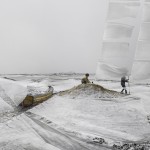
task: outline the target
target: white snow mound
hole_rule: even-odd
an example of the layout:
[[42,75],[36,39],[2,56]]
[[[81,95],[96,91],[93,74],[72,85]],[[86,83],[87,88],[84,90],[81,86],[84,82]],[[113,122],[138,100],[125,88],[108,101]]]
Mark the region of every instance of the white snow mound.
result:
[[8,111],[13,111],[14,109],[8,104],[0,97],[0,114],[3,113],[7,112]]
[[23,100],[26,96],[27,94],[27,88],[23,86],[17,82],[5,79],[0,78],[0,88],[5,91],[5,93],[9,96],[16,106],[18,106]]
[[28,91],[28,95],[36,96],[37,95],[45,94],[51,91],[53,91],[53,88],[49,85],[42,83],[38,83],[34,82],[36,83],[32,83],[27,86]]

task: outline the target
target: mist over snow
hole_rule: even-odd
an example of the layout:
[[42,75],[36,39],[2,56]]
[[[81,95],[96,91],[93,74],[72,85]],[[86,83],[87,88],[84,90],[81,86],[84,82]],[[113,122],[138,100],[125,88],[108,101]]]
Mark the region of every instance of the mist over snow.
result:
[[0,47],[1,52],[0,59],[0,66],[1,70],[0,73],[41,73],[64,72],[72,71],[75,72],[91,72],[95,73],[97,63],[99,56],[99,51],[101,47],[101,42],[103,34],[104,25],[106,14],[107,8],[107,1],[105,0],[60,0],[27,0],[23,1],[17,0],[7,0],[3,1],[0,1],[0,17],[1,21],[0,28],[0,42],[1,40]]

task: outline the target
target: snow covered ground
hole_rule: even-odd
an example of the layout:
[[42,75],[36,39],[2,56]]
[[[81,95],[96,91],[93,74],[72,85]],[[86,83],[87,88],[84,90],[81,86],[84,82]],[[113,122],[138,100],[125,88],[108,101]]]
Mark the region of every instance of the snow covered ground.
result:
[[[90,96],[90,98],[86,97],[79,98],[73,98],[56,95],[41,104],[34,107],[28,110],[21,110],[14,105],[23,98],[27,91],[27,87],[33,85],[43,89],[43,86],[39,86],[37,85],[53,86],[55,93],[69,89],[80,84],[80,80],[83,75],[75,74],[55,74],[51,75],[2,75],[0,81],[0,134],[1,132],[0,141],[0,150],[25,150],[23,149],[31,150],[99,150],[112,149],[112,145],[130,142],[135,142],[150,141],[150,125],[148,119],[147,119],[150,114],[150,85],[135,84],[131,83],[130,87],[131,95],[124,96],[117,98],[97,98]],[[120,92],[121,87],[119,82],[107,81],[95,81],[93,75],[90,77],[93,82],[101,85],[106,88]],[[101,142],[102,138],[106,141]],[[14,97],[18,98],[16,102]],[[19,94],[23,92],[25,94]]]

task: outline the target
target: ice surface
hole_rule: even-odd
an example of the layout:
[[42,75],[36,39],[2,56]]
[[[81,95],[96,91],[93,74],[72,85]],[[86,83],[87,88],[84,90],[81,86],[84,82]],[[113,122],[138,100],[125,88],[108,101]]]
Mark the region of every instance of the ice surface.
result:
[[55,147],[52,145],[47,143],[36,131],[36,129],[40,129],[41,128],[25,115],[22,115],[17,118],[15,118],[4,126],[0,127],[1,132],[0,141],[0,149],[3,150],[22,150],[26,149],[31,150],[37,149],[35,150],[59,150],[59,148]]
[[[131,95],[126,96],[122,96],[118,98],[104,98],[96,99],[91,96],[90,98],[86,97],[78,98],[74,99],[69,97],[55,96],[46,101],[39,105],[27,111],[23,111],[21,114],[17,115],[16,114],[7,121],[0,123],[0,129],[1,133],[0,140],[0,150],[21,150],[25,149],[50,150],[96,150],[103,149],[101,150],[111,149],[113,144],[127,142],[125,141],[131,142],[136,141],[136,142],[144,140],[149,141],[150,131],[150,125],[146,117],[150,114],[150,107],[149,109],[150,101],[149,99],[150,93],[149,85],[139,85],[132,83],[130,85]],[[64,77],[58,76],[49,76],[49,79],[47,79],[53,86],[58,91],[63,91],[75,86],[80,83],[81,75],[77,76],[71,76],[69,75]],[[118,93],[121,89],[120,82],[106,81],[94,81],[94,83],[102,85],[103,87],[118,91]],[[105,139],[105,144],[97,144],[92,140],[96,138],[100,138]],[[0,101],[1,105],[7,106],[2,101],[3,99]],[[45,76],[41,76],[41,81],[45,80]],[[90,75],[90,79],[93,81],[94,77]],[[25,78],[24,84],[29,82]],[[128,86],[126,90],[129,90]]]
[[46,103],[42,106],[38,106],[30,111],[44,117],[60,126],[66,130],[77,133],[81,134],[82,136],[101,137],[105,138],[107,142],[114,142],[128,140],[136,141],[146,137],[148,131],[150,132],[149,126],[144,115],[146,114],[141,108],[141,102],[136,100],[131,101],[127,99],[119,103],[119,101],[114,102],[112,101],[103,101],[83,99],[69,99],[65,98],[55,97],[50,101]]

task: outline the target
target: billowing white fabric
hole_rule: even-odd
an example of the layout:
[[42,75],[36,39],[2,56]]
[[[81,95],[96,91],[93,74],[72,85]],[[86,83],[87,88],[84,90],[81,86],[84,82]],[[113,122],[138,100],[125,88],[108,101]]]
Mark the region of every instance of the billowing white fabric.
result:
[[140,1],[138,0],[110,0],[110,2],[113,1],[124,1],[128,2],[135,1]]
[[116,80],[116,79],[118,80],[119,78],[119,81],[122,76],[127,76],[129,75],[129,71],[128,68],[119,67],[115,65],[115,66],[111,64],[107,64],[102,62],[100,62],[97,64],[96,77],[98,79],[113,80],[111,79]]
[[138,44],[136,52],[135,59],[140,60],[150,60],[150,43],[149,42],[145,42],[139,41]]
[[150,4],[146,4],[144,5],[143,14],[143,21],[148,22],[150,22]]
[[102,58],[123,58],[128,57],[129,53],[129,43],[113,42],[104,42],[102,48],[103,52],[102,50]]
[[119,39],[130,38],[132,34],[133,28],[133,26],[124,25],[122,24],[112,23],[108,23],[105,29],[104,36],[104,40],[111,39]]
[[124,57],[125,58],[121,57],[118,57],[114,58],[103,58],[103,62],[107,63],[108,64],[109,64],[120,67],[121,68],[122,67],[126,67],[130,64],[129,59],[130,58]]
[[[150,22],[141,22],[150,20],[150,3],[146,3],[142,0],[138,2],[133,0],[111,0],[109,4],[109,8],[107,25],[104,33],[102,50],[101,54],[96,73],[97,79],[102,79],[106,78],[111,80],[116,77],[120,77],[123,75],[131,75],[136,78],[143,79],[150,78],[150,57],[149,53],[150,47]],[[142,14],[144,9],[144,15]],[[122,20],[115,20],[120,19]],[[130,20],[131,22],[128,22]],[[131,25],[132,21],[132,26]]]
[[140,30],[139,40],[150,41],[150,23],[143,23],[141,26],[141,32]]
[[125,3],[111,2],[113,3],[109,3],[109,8],[107,18],[108,20],[119,19],[127,17],[136,18],[139,8],[140,4],[139,6],[139,3]]
[[116,77],[120,79],[123,75],[129,75],[130,71],[130,67],[129,66],[131,65],[129,59],[129,43],[105,42],[103,44],[102,50],[103,48],[101,60],[99,62],[97,67],[97,71],[96,74],[97,78],[105,79],[109,80],[108,79],[116,78]]
[[132,76],[133,80],[137,82],[138,80],[138,82],[142,80],[145,80],[150,78],[150,68],[149,70],[150,66],[150,43],[145,41],[139,41],[138,44],[136,53],[135,58],[134,65],[133,63]]
[[132,76],[133,80],[137,81],[149,79],[150,77],[150,61],[135,61],[133,67],[132,72]]
[[0,86],[11,99],[17,107],[23,100],[26,96],[27,94],[27,88],[21,85],[17,82],[4,79],[0,78]]
[[150,0],[145,0],[145,2],[150,2]]
[[[107,67],[103,67],[103,71],[105,69],[107,69],[106,73],[107,71],[108,73],[108,69],[109,67],[109,72],[114,70],[114,69],[110,69],[111,65],[116,70],[116,68],[119,68],[120,71],[120,68],[125,68],[130,65],[129,62],[130,64],[129,57],[130,53],[129,52],[129,43],[113,42],[104,42],[103,44],[101,57],[102,57],[100,61],[104,64],[106,65],[107,63]],[[128,69],[129,71],[129,68]]]

